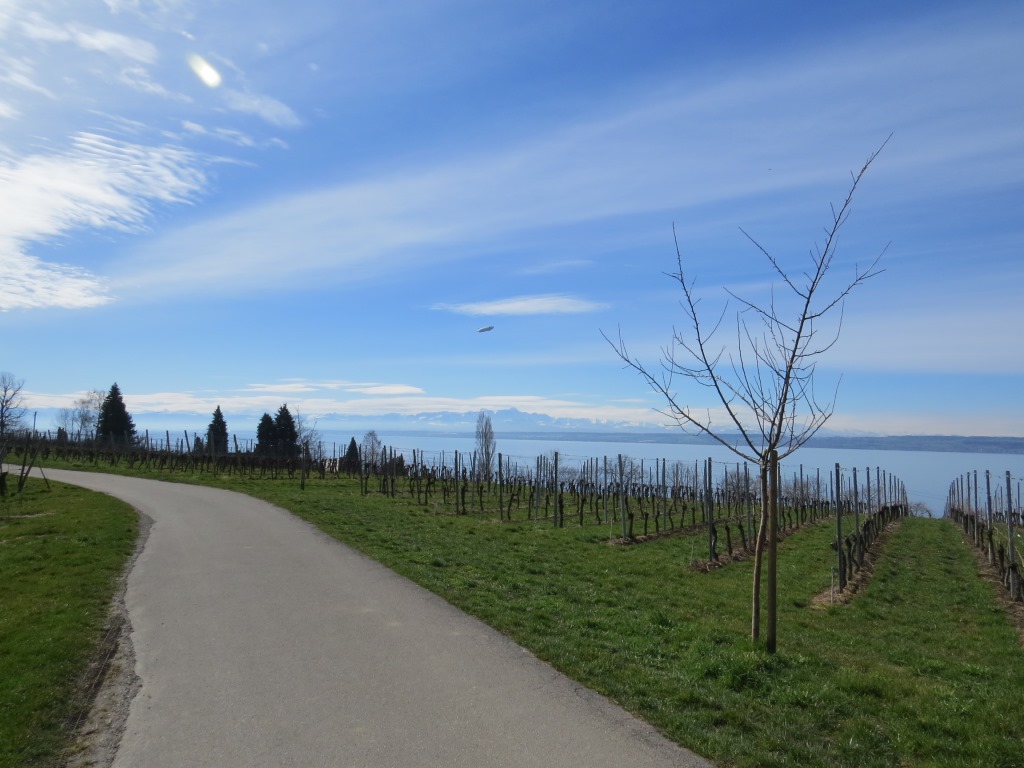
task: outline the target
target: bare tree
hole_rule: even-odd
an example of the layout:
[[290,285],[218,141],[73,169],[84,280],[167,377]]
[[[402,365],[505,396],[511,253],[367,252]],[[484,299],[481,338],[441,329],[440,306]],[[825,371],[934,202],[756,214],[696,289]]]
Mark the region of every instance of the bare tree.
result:
[[24,386],[24,381],[7,372],[0,372],[0,440],[4,439],[12,432],[23,427],[23,420],[26,413],[22,391]]
[[493,475],[496,458],[496,441],[490,415],[481,409],[478,415],[475,435],[476,441],[476,465],[480,479],[489,482]]
[[81,397],[75,400],[73,409],[74,417],[74,424],[73,429],[68,429],[69,433],[76,432],[79,438],[89,435],[95,431],[106,395],[102,390],[93,389],[88,391]]
[[319,461],[324,457],[323,438],[317,427],[317,422],[316,418],[312,422],[296,408],[295,423],[298,439],[298,443],[305,453],[306,458],[315,461]]
[[375,430],[371,430],[364,435],[362,442],[362,460],[364,465],[372,472],[376,471],[382,462],[383,445]]
[[926,517],[931,518],[933,517],[933,513],[931,509],[926,503],[919,501],[915,501],[910,506],[910,512],[912,516],[919,517]]
[[[776,651],[776,545],[777,541],[779,462],[805,444],[830,418],[835,406],[838,384],[827,399],[819,399],[814,387],[817,362],[839,339],[839,329],[824,338],[818,338],[824,316],[838,313],[840,331],[844,302],[855,288],[882,271],[877,266],[885,249],[864,268],[854,265],[852,278],[835,286],[826,280],[835,261],[840,231],[848,219],[857,187],[888,139],[863,163],[839,209],[832,205],[830,224],[825,228],[825,240],[811,251],[809,267],[798,274],[783,267],[782,263],[744,230],[743,234],[763,254],[784,289],[764,304],[746,300],[726,289],[728,296],[740,306],[735,319],[735,340],[727,345],[717,339],[730,304],[728,298],[717,320],[710,327],[701,321],[693,278],[686,278],[681,251],[675,238],[678,271],[669,275],[682,289],[681,304],[689,327],[684,331],[674,328],[670,344],[663,349],[659,368],[651,368],[629,353],[620,331],[617,342],[605,337],[628,367],[633,368],[668,405],[661,413],[683,428],[706,434],[740,457],[758,466],[760,474],[761,519],[756,540],[752,596],[751,636],[756,642],[760,637],[762,559],[767,543],[766,646],[770,652]],[[678,381],[708,388],[721,408],[720,422],[714,420],[711,409],[690,408],[677,390]]]
[[59,409],[54,420],[54,426],[60,431],[67,435],[73,434],[76,428],[76,413],[74,408],[63,407]]

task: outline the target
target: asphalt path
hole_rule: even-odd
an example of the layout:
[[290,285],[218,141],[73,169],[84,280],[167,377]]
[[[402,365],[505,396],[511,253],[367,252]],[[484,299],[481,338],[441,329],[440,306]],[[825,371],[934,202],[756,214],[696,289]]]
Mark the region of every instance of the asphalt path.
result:
[[125,597],[140,687],[133,701],[114,764],[117,768],[206,766],[258,768],[420,766],[481,768],[523,766],[649,767],[710,765],[604,698],[559,673],[498,632],[276,506],[236,493],[202,487],[101,474],[46,470],[48,478],[108,493],[129,503],[154,521],[129,577]]

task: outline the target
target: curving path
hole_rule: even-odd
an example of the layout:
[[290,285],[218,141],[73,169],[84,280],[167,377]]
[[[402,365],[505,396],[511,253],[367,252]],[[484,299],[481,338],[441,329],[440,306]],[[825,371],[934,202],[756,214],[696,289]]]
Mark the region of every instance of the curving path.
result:
[[423,766],[482,768],[489,766],[563,766],[610,767],[707,766],[711,764],[671,743],[615,705],[565,677],[499,633],[277,507],[240,494],[201,487],[108,475],[47,470],[50,479],[79,485],[121,498],[154,520],[149,537],[128,578],[126,601],[141,688],[132,702],[114,765],[122,768],[174,766],[262,767]]

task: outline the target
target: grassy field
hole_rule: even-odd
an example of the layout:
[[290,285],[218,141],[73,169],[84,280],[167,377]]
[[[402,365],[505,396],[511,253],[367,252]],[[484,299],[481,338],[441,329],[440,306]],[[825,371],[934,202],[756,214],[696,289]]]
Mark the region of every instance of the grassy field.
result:
[[83,708],[83,676],[101,637],[116,582],[133,549],[137,533],[137,516],[128,506],[104,496],[72,487],[52,483],[48,491],[41,481],[30,481],[22,495],[0,499],[0,722],[0,768],[57,765],[70,740],[70,722]]
[[217,478],[207,474],[187,478],[248,493],[281,505],[489,623],[575,679],[621,703],[678,742],[725,766],[1023,766],[1024,758],[1024,655],[1016,632],[996,602],[993,587],[981,579],[957,528],[943,520],[908,519],[890,540],[871,583],[850,605],[813,609],[810,599],[830,586],[833,528],[828,524],[795,533],[780,545],[780,652],[772,657],[748,641],[751,564],[747,560],[707,574],[689,569],[694,551],[699,558],[705,535],[667,539],[630,547],[608,546],[609,528],[599,526],[554,528],[549,521],[500,523],[492,517],[437,515],[411,500],[359,495],[356,480],[310,480],[302,492],[296,480]]

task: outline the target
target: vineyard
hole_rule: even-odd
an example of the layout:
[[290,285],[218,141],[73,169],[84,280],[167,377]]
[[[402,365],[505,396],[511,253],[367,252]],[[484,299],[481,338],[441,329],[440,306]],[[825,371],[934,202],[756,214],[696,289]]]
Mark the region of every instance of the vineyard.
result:
[[977,470],[958,477],[950,484],[945,514],[961,526],[965,534],[984,555],[989,565],[995,568],[1012,601],[1024,601],[1024,586],[1021,581],[1024,570],[1024,547],[1021,543],[1021,483],[1018,479],[1015,496],[1013,477],[1008,470],[1002,478],[986,469],[983,476],[984,492]]
[[[691,536],[692,565],[707,570],[748,556],[753,552],[760,522],[761,495],[757,469],[748,464],[715,462],[710,458],[689,461],[637,460],[625,455],[566,459],[556,451],[534,457],[497,455],[490,470],[484,467],[476,452],[411,450],[408,455],[382,445],[369,452],[359,447],[357,461],[339,454],[337,445],[307,444],[294,457],[263,456],[233,437],[234,452],[215,454],[209,450],[189,450],[195,443],[185,431],[183,438],[145,436],[131,446],[101,445],[92,440],[58,440],[48,434],[26,435],[14,442],[10,454],[21,467],[18,484],[37,461],[128,471],[138,469],[171,474],[205,474],[298,481],[301,489],[312,477],[324,482],[343,477],[358,478],[361,494],[408,498],[432,514],[492,517],[503,523],[529,522],[547,524],[554,528],[595,526],[607,528],[609,542],[630,546],[666,536]],[[836,531],[832,546],[836,553],[835,580],[840,593],[863,565],[869,548],[887,524],[910,511],[903,482],[881,468],[844,469],[837,463],[828,472],[796,466],[779,482],[779,539],[803,527],[833,522]]]

